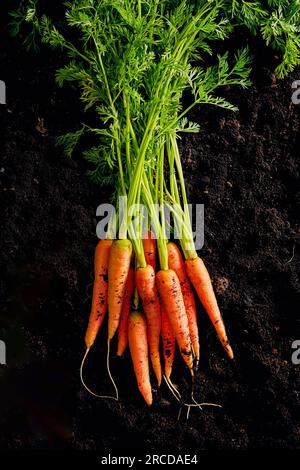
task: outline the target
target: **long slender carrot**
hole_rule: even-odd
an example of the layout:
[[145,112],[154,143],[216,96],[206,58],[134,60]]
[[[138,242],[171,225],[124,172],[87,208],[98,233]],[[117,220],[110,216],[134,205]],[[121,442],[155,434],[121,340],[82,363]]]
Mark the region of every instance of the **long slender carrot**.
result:
[[93,345],[98,332],[102,324],[107,311],[108,281],[108,268],[109,256],[112,243],[112,240],[100,240],[97,245],[94,258],[94,279],[92,303],[88,326],[85,335],[85,343],[88,349]]
[[148,349],[147,336],[147,327],[145,318],[143,314],[137,311],[132,311],[129,316],[128,321],[128,330],[129,346],[131,355],[139,389],[145,400],[148,405],[152,405],[152,393],[149,375]]
[[224,323],[220,312],[214,292],[210,276],[206,268],[202,259],[198,257],[194,259],[186,259],[185,264],[187,273],[210,319],[225,350],[230,358],[233,359],[234,355],[227,336]]
[[140,297],[147,321],[148,333],[148,340],[151,360],[153,369],[159,385],[161,384],[162,374],[159,350],[159,344],[161,328],[161,311],[159,299],[155,281],[155,273],[153,267],[149,265],[146,267],[137,268],[135,274],[135,281],[137,290]]
[[195,300],[191,285],[186,273],[184,262],[180,251],[176,244],[170,241],[167,246],[168,252],[168,260],[169,268],[173,270],[177,275],[180,283],[184,301],[185,308],[188,319],[191,340],[197,364],[200,358],[200,354],[199,335],[197,321],[197,313]]
[[171,323],[169,319],[168,315],[165,309],[164,305],[161,306],[162,326],[162,342],[163,346],[164,366],[164,372],[167,380],[169,381],[172,370],[173,363],[175,354],[175,338]]
[[134,278],[133,274],[133,270],[134,269],[130,268],[127,279],[126,284],[125,292],[122,309],[120,323],[118,333],[118,339],[117,356],[122,356],[127,346],[128,340],[128,318],[131,306],[131,299],[133,291],[134,284],[133,279]]
[[152,266],[155,271],[156,267],[156,257],[157,251],[156,240],[153,235],[151,231],[148,231],[145,238],[143,240],[143,245],[145,257],[147,265],[148,265]]
[[130,266],[132,251],[132,245],[130,241],[126,239],[127,240],[115,240],[111,246],[108,269],[108,279],[109,283],[108,288],[108,310],[109,314],[108,319],[108,340],[110,341],[114,335],[119,325],[127,279]]
[[193,357],[188,321],[185,309],[184,302],[179,280],[176,274],[173,270],[169,269],[167,270],[160,270],[156,275],[157,286],[161,301],[165,308],[169,318],[182,356],[192,375],[193,375]]

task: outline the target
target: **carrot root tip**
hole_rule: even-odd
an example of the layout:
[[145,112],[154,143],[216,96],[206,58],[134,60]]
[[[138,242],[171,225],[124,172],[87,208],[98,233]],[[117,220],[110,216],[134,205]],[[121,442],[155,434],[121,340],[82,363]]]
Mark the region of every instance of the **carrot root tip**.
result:
[[230,345],[228,345],[226,350],[227,352],[228,357],[233,360],[234,358],[234,354],[232,348],[231,349]]

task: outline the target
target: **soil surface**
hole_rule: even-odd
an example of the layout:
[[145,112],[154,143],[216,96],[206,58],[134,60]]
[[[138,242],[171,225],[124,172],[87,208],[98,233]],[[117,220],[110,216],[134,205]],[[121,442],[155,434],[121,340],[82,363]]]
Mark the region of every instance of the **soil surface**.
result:
[[[201,307],[199,311],[202,357],[195,383],[195,396],[202,401],[222,404],[222,409],[209,407],[201,411],[193,409],[187,421],[184,411],[178,421],[178,407],[165,387],[154,391],[155,404],[148,410],[137,391],[129,356],[121,360],[112,357],[112,370],[120,389],[120,402],[95,399],[84,390],[79,381],[79,367],[84,348],[83,337],[90,306],[97,205],[109,201],[109,189],[104,191],[88,181],[80,154],[70,161],[55,144],[56,136],[76,128],[83,117],[76,91],[58,89],[54,82],[54,71],[63,60],[57,54],[44,49],[36,57],[24,51],[18,40],[11,39],[1,25],[0,78],[7,84],[7,106],[0,105],[0,180],[1,232],[0,337],[7,345],[7,366],[0,366],[0,449],[96,449],[103,454],[110,452],[116,454],[191,452],[204,449],[300,449],[300,366],[292,363],[292,342],[300,337],[299,296],[299,234],[300,189],[299,182],[300,107],[291,103],[292,81],[300,78],[300,69],[281,82],[272,75],[275,60],[271,52],[254,43],[259,55],[254,64],[253,85],[249,90],[227,89],[226,96],[241,109],[237,114],[211,108],[196,109],[191,118],[201,124],[202,132],[182,140],[180,145],[191,203],[205,203],[205,243],[201,253],[211,273],[236,357],[233,363],[227,359]],[[101,334],[88,360],[85,372],[87,383],[101,394],[112,390],[105,369],[105,337]],[[178,360],[174,380],[183,390],[189,386],[189,376]],[[2,10],[1,23],[6,24],[7,18]]]

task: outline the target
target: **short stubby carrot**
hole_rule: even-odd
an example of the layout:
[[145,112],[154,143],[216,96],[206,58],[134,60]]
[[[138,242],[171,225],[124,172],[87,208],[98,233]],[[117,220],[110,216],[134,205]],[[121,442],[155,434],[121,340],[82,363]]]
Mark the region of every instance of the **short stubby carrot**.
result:
[[135,282],[138,293],[140,297],[147,321],[148,339],[151,361],[153,369],[157,379],[158,385],[161,385],[162,375],[159,348],[161,325],[161,311],[159,299],[155,281],[155,273],[153,267],[149,265],[146,267],[141,267],[136,269],[135,276]]
[[119,325],[126,286],[127,277],[129,272],[132,252],[132,243],[126,239],[124,240],[115,240],[112,245],[109,258],[108,273],[108,319],[108,340],[110,341],[116,332]]
[[160,270],[156,275],[157,286],[161,301],[163,304],[170,320],[181,354],[192,375],[193,375],[193,358],[188,321],[185,309],[183,297],[179,280],[176,274],[173,270],[169,269],[167,270]]
[[137,311],[132,311],[129,316],[128,321],[128,334],[130,351],[135,373],[139,389],[144,399],[148,405],[152,405],[152,393],[149,374],[148,349],[147,336],[147,329],[146,320],[143,314]]
[[233,359],[234,355],[227,336],[224,323],[219,309],[213,288],[210,276],[206,268],[202,259],[198,257],[194,259],[186,259],[185,264],[187,273],[199,297],[199,298],[209,317],[225,350],[230,358]]
[[165,378],[169,381],[172,370],[174,360],[175,352],[175,338],[171,323],[167,313],[164,306],[162,304],[161,308],[162,324],[162,343],[163,347],[164,367]]
[[180,251],[176,244],[170,241],[167,246],[168,254],[168,260],[169,268],[173,270],[177,275],[180,283],[184,301],[185,308],[188,319],[190,334],[191,341],[196,360],[198,364],[200,357],[199,332],[198,333],[197,315],[196,304],[194,295],[189,279],[188,279],[183,259]]
[[94,279],[92,303],[88,326],[85,336],[85,342],[88,349],[93,345],[99,330],[102,324],[107,311],[108,283],[108,270],[109,256],[112,244],[112,240],[100,240],[97,245],[94,258]]
[[128,318],[131,307],[131,301],[133,290],[134,284],[133,280],[134,276],[132,267],[130,268],[127,279],[126,284],[125,292],[122,309],[120,323],[118,333],[118,339],[117,356],[121,356],[123,355],[128,343]]
[[152,266],[155,271],[156,267],[156,261],[157,249],[156,240],[154,237],[153,233],[149,230],[146,234],[145,238],[143,239],[143,243],[144,253],[147,265],[148,265]]

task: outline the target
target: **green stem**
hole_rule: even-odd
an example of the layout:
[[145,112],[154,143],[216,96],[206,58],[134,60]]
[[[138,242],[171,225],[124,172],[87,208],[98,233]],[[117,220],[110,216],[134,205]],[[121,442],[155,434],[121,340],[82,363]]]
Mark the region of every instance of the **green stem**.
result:
[[131,169],[130,140],[130,103],[128,98],[126,94],[124,92],[123,94],[123,99],[124,107],[126,111],[126,155],[127,167],[130,175],[131,177]]
[[157,239],[157,244],[160,263],[161,269],[166,270],[168,269],[168,255],[165,240],[163,240],[163,236],[160,222],[158,214],[154,204],[151,192],[150,192],[147,179],[144,173],[142,184],[143,182],[144,195],[151,218],[154,225],[154,228]]
[[[185,226],[188,227],[183,229],[182,245],[187,243],[189,247],[188,251],[185,247],[185,250],[188,254],[187,258],[195,258],[197,255],[194,244],[192,227],[188,205],[188,201],[186,191],[184,178],[179,151],[176,139],[173,135],[171,137],[172,152],[174,156],[176,168],[178,174],[181,192],[183,203],[183,210]],[[177,180],[175,185],[177,187]]]

